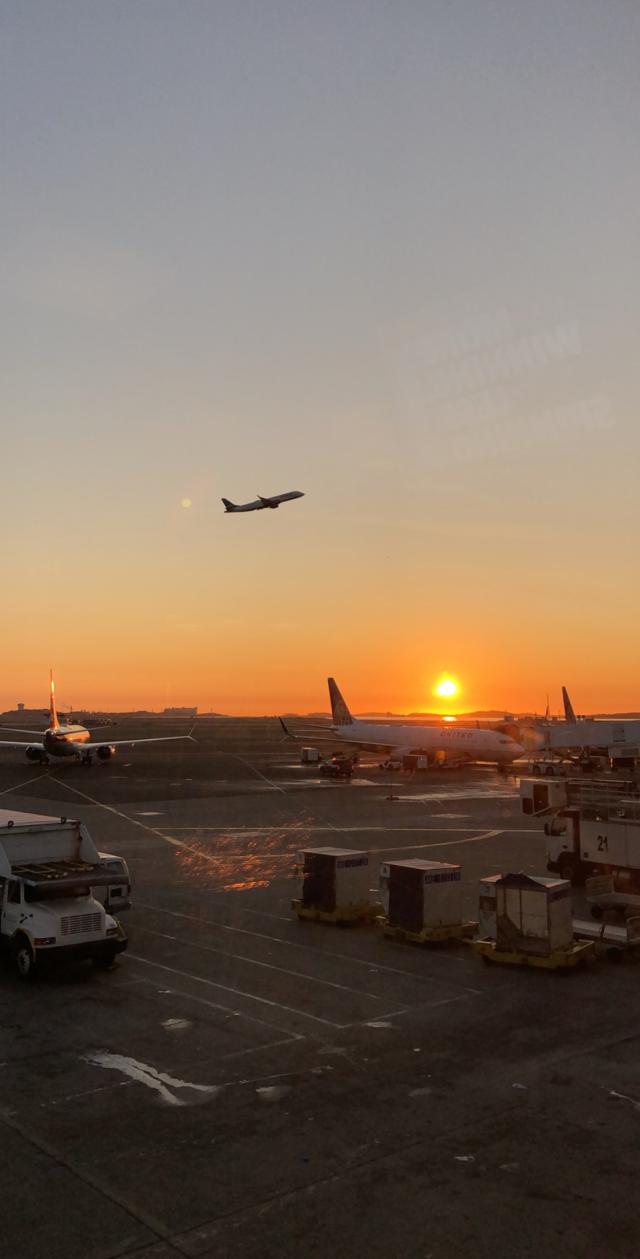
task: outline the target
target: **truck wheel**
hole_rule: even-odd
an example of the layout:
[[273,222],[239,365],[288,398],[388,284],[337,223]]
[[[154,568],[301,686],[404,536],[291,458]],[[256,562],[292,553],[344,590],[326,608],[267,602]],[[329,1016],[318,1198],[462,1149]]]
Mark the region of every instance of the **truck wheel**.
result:
[[595,903],[590,906],[590,913],[592,918],[596,921],[601,921],[604,917],[604,909],[599,903]]
[[92,960],[94,967],[98,969],[106,969],[110,967],[114,964],[117,955],[115,950],[111,950],[95,957]]
[[560,878],[568,880],[569,882],[573,884],[576,874],[575,860],[570,856],[559,857],[558,864],[558,871]]
[[25,935],[21,934],[15,938],[12,947],[12,955],[17,974],[20,979],[24,981],[30,980],[33,976],[35,969],[35,960],[32,948],[28,939]]

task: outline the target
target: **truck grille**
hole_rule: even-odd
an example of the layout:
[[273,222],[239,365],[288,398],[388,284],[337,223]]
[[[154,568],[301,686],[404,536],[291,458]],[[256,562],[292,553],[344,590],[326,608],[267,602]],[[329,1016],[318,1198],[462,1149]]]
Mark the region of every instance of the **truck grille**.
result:
[[100,912],[77,915],[63,916],[61,920],[61,932],[62,936],[68,936],[78,934],[86,934],[100,931],[102,924],[102,917]]

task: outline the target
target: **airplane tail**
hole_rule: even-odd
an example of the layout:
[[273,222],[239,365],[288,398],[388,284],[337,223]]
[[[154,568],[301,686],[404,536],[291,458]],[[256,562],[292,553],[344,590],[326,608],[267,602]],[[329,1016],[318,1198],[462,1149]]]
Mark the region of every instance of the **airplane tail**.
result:
[[565,717],[566,721],[572,723],[576,723],[576,716],[567,691],[563,685],[562,689]]
[[59,722],[56,708],[55,695],[55,687],[52,670],[50,670],[50,727],[53,729],[57,729]]
[[342,726],[353,724],[353,718],[343,697],[333,677],[328,677],[328,684],[332,714],[334,724]]
[[222,501],[224,505],[227,512],[233,511],[236,509],[236,505],[231,501],[223,497],[221,501]]

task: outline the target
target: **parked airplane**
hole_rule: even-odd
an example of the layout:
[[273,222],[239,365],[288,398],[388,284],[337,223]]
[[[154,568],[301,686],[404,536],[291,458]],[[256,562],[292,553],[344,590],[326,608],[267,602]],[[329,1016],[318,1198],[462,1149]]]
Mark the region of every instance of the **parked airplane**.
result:
[[29,761],[47,764],[50,758],[56,759],[74,757],[86,764],[91,764],[94,754],[101,760],[106,760],[113,756],[119,747],[133,747],[140,743],[161,742],[189,739],[194,741],[191,735],[177,735],[124,740],[113,742],[91,742],[91,734],[87,728],[78,724],[61,724],[58,718],[55,700],[55,690],[53,677],[50,673],[50,725],[44,732],[29,731],[22,728],[0,726],[0,732],[5,729],[15,733],[38,735],[42,742],[30,743],[0,740],[0,748],[23,749]]
[[565,719],[533,723],[524,722],[518,723],[521,740],[530,751],[551,756],[586,761],[592,756],[601,756],[614,761],[637,760],[640,755],[640,720],[629,719],[613,720],[577,716],[565,686],[562,691]]
[[566,722],[576,723],[577,719],[570,699],[566,688],[564,685],[562,688],[563,703]]
[[[330,677],[328,683],[333,722],[330,728],[331,734],[343,742],[356,744],[362,748],[373,750],[386,750],[400,756],[411,753],[422,754],[434,761],[447,757],[471,762],[510,763],[524,754],[524,748],[511,737],[500,730],[465,727],[454,723],[445,727],[431,727],[398,723],[382,724],[362,721],[353,717],[334,679]],[[291,735],[284,722],[280,719],[286,734]],[[327,727],[316,727],[323,730],[327,734]]]
[[275,509],[279,507],[281,503],[299,498],[304,496],[304,492],[296,491],[292,491],[279,494],[271,497],[263,496],[259,496],[256,500],[240,505],[235,504],[226,498],[222,498],[226,513],[262,510],[266,508]]

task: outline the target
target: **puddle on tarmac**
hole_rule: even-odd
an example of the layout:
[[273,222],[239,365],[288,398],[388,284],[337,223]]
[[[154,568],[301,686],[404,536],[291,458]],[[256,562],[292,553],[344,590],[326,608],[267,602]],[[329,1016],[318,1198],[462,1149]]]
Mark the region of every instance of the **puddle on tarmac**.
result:
[[[118,1071],[133,1080],[144,1085],[159,1094],[166,1103],[173,1106],[186,1106],[205,1100],[205,1096],[210,1098],[219,1092],[218,1087],[191,1083],[173,1077],[166,1073],[160,1072],[155,1068],[124,1055],[108,1052],[84,1055],[84,1061],[104,1069]],[[201,1096],[177,1097],[172,1090],[188,1090]]]
[[289,1094],[291,1090],[291,1086],[285,1085],[260,1087],[256,1089],[256,1094],[264,1101],[277,1101]]

